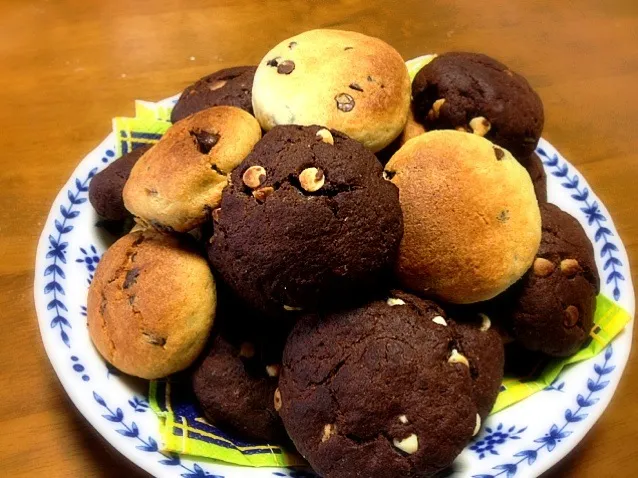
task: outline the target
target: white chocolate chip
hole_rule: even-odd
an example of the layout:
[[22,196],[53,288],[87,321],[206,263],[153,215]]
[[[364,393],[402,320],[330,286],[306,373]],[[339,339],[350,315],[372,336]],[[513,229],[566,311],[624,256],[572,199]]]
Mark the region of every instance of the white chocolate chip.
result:
[[265,181],[266,177],[266,170],[261,166],[256,165],[248,168],[244,173],[242,177],[244,184],[248,187],[252,189],[256,189]]
[[456,349],[452,349],[451,355],[448,360],[448,363],[459,363],[463,364],[469,368],[469,363],[466,357],[458,352]]
[[441,316],[435,316],[432,320],[432,322],[443,326],[447,326],[447,323],[445,319]]
[[432,107],[428,113],[428,118],[432,120],[438,118],[440,114],[440,110],[442,106],[445,102],[446,100],[443,98],[439,99],[438,99],[433,103]]
[[541,277],[545,277],[551,274],[555,269],[555,265],[549,260],[541,257],[537,257],[534,261],[533,266],[533,271],[535,275]]
[[560,264],[560,269],[563,274],[567,276],[572,277],[582,271],[582,268],[576,259],[563,259]]
[[278,364],[274,364],[270,365],[266,365],[266,371],[269,377],[278,377],[280,373],[280,368],[282,367]]
[[470,120],[469,125],[473,133],[480,136],[485,136],[489,132],[491,128],[491,124],[486,118],[481,116],[482,117],[476,117]]
[[283,305],[284,310],[289,311],[299,311],[304,310],[300,307],[296,307],[287,305]]
[[316,134],[317,137],[321,139],[322,142],[332,145],[334,145],[334,141],[333,137],[331,133],[328,129],[323,128],[319,130],[318,130]]
[[408,419],[407,419],[406,415],[402,415],[398,417],[399,422],[403,423],[401,424],[406,424],[408,423]]
[[276,411],[280,410],[282,406],[282,399],[281,394],[279,388],[277,388],[274,393],[274,407]]
[[324,185],[325,181],[325,177],[322,170],[314,167],[310,167],[303,170],[299,175],[299,181],[301,186],[305,191],[310,192],[316,192]]
[[482,319],[482,323],[480,329],[481,332],[485,332],[489,330],[491,326],[491,321],[489,317],[485,314],[483,313],[478,313],[479,317]]
[[476,417],[476,421],[475,428],[474,428],[472,436],[474,437],[475,436],[479,433],[481,426],[481,418],[479,414],[477,412]]
[[242,342],[240,349],[240,354],[239,352],[240,357],[251,358],[255,355],[255,349],[253,344],[249,342],[244,342],[243,344]]
[[324,424],[323,434],[321,440],[322,443],[330,439],[330,437],[336,433],[336,425],[332,424],[326,424],[325,426]]
[[418,437],[414,434],[410,434],[406,439],[400,440],[394,439],[393,444],[396,448],[408,454],[414,454],[418,449]]
[[390,306],[405,305],[405,303],[402,299],[394,298],[388,298],[386,302],[388,303],[386,304]]

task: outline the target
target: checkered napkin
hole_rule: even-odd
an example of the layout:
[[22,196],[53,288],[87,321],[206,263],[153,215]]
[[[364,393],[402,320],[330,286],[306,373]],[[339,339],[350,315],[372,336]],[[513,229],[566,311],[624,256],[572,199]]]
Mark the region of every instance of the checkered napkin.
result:
[[[299,456],[278,446],[252,443],[239,440],[208,423],[198,409],[188,383],[182,383],[183,378],[174,377],[166,381],[155,381],[150,384],[149,399],[153,410],[160,419],[160,431],[163,441],[163,450],[207,458],[235,464],[255,467],[264,466],[292,466],[306,464]],[[629,314],[603,295],[598,295],[595,325],[590,334],[589,343],[574,356],[559,360],[547,360],[536,363],[533,372],[524,377],[505,377],[492,414],[522,400],[551,385],[565,366],[588,359],[596,355],[619,333],[631,319]],[[113,125],[119,154],[124,154],[139,145],[157,142],[170,125],[171,102],[152,103],[137,101],[135,118],[114,118]],[[429,58],[408,62],[409,69],[412,77]]]

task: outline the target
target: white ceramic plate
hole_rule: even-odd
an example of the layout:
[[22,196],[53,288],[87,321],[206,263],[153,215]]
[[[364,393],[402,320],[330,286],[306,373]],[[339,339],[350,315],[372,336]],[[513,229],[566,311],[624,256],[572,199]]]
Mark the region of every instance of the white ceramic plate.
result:
[[[110,242],[95,224],[98,218],[87,200],[88,185],[92,176],[114,160],[115,139],[112,133],[98,147],[82,160],[54,202],[42,233],[37,250],[34,291],[36,308],[43,342],[54,369],[72,401],[97,431],[130,460],[155,476],[172,477],[285,477],[300,478],[314,475],[300,470],[264,468],[241,468],[161,453],[157,419],[146,403],[147,383],[111,373],[92,345],[86,327],[85,307],[88,287],[96,264]],[[464,451],[455,463],[453,477],[502,478],[537,476],[563,458],[584,436],[600,416],[611,400],[629,356],[633,324],[633,320],[604,352],[590,360],[575,365],[564,371],[552,387],[490,417],[480,435]],[[544,163],[548,178],[548,199],[577,218],[584,227],[594,246],[604,294],[613,299],[634,317],[634,295],[626,252],[608,212],[578,171],[563,158],[547,141],[541,140],[537,151]],[[163,101],[169,106],[174,97]]]

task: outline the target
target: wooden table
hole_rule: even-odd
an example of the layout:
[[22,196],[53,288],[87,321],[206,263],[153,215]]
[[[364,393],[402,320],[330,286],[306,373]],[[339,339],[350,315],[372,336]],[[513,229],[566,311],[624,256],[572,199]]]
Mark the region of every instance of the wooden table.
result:
[[[638,133],[638,2],[634,0],[602,0],[517,2],[500,0],[401,0],[391,9],[383,0],[344,0],[333,2],[273,1],[191,2],[114,0],[104,1],[0,1],[0,278],[0,473],[4,476],[145,476],[101,439],[75,409],[61,387],[49,363],[40,340],[32,298],[35,246],[53,199],[80,159],[109,132],[111,116],[133,114],[133,99],[157,100],[176,93],[194,79],[226,66],[256,63],[270,46],[295,33],[315,27],[352,29],[383,38],[409,58],[428,52],[467,50],[487,52],[526,75],[544,100],[546,115],[545,136],[577,165],[610,210],[632,258],[633,271],[638,271]],[[575,477],[634,476],[638,467],[638,364],[629,364],[612,404],[580,446],[550,475]]]

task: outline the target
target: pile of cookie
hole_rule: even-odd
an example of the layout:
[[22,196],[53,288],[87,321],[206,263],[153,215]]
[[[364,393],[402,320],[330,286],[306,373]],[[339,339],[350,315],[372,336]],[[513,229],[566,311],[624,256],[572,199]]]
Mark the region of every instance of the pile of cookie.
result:
[[220,427],[244,437],[282,444],[289,438],[317,472],[326,477],[382,476],[389,477],[428,476],[447,467],[480,429],[498,394],[504,370],[504,344],[556,357],[572,354],[582,346],[591,328],[599,282],[591,244],[576,220],[547,201],[543,167],[534,152],[543,128],[543,105],[526,80],[499,62],[479,53],[447,53],[433,56],[412,81],[400,53],[381,40],[352,32],[316,29],[287,39],[268,52],[257,67],[226,68],[201,79],[183,92],[172,113],[173,125],[155,146],[133,150],[93,178],[89,197],[99,216],[112,221],[135,220],[135,227],[103,254],[88,294],[88,328],[95,346],[109,363],[128,374],[152,380],[189,369],[195,394],[206,417]]

